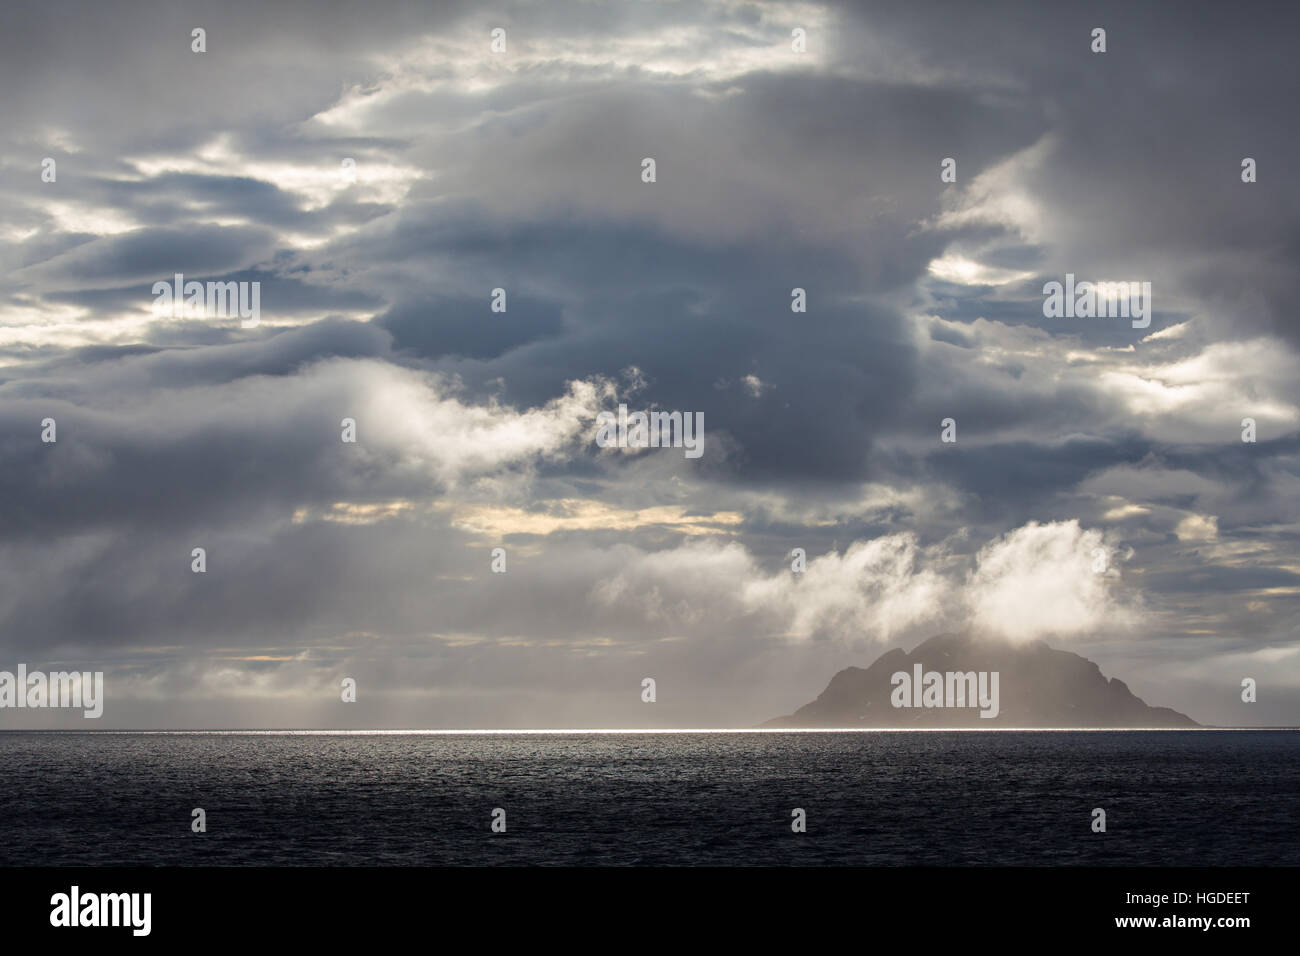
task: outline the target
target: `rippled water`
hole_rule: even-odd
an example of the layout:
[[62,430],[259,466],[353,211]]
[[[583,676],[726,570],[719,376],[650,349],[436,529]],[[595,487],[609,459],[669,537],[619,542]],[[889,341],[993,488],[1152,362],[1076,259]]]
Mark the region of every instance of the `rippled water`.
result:
[[[802,865],[975,864],[1300,865],[1300,737],[1294,732],[1031,732],[973,733],[334,735],[0,733],[0,863],[8,865],[485,864]],[[191,809],[206,809],[208,833],[191,833]],[[807,833],[791,833],[791,809],[807,810]],[[506,809],[507,833],[490,832],[492,809]],[[1108,814],[1105,835],[1089,829],[1094,806]]]

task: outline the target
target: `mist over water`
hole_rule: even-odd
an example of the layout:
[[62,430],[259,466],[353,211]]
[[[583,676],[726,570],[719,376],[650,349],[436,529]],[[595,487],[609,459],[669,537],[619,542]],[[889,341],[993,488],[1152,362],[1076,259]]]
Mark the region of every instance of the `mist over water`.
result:
[[[821,865],[1300,865],[1300,738],[1294,731],[1068,732],[948,732],[596,734],[272,734],[0,733],[0,862],[4,865]],[[1091,810],[1106,809],[1107,833],[1090,832]],[[206,810],[207,833],[191,833],[191,810]],[[807,811],[807,833],[791,832],[792,809]],[[507,832],[491,833],[492,810],[506,809]]]

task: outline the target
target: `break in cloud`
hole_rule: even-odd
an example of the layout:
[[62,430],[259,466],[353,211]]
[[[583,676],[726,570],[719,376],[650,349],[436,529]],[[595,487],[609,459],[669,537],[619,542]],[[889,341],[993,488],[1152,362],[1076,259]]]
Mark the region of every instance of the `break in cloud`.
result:
[[[558,3],[545,5],[146,3],[124,6],[9,3],[0,23],[0,557],[0,661],[107,671],[106,726],[741,726],[795,709],[841,667],[955,627],[1077,648],[1146,696],[1212,723],[1294,723],[1299,710],[1299,330],[1292,305],[1300,197],[1286,170],[1296,150],[1292,13],[1267,6],[1098,4],[1078,13],[1030,3]],[[704,413],[705,455],[596,448],[594,415],[618,405]],[[1065,277],[1152,283],[1152,323],[1044,318],[1042,285]],[[155,315],[152,286],[179,273],[191,281],[260,282],[261,319]],[[1260,702],[1247,712],[1237,694],[1242,676],[1260,679]],[[659,682],[653,719],[638,697],[643,676]],[[338,703],[342,677],[358,679],[358,704]],[[1241,182],[1242,158],[1257,160],[1258,182]],[[190,572],[193,548],[207,550],[207,573]],[[806,289],[807,313],[791,312],[791,289]],[[943,419],[956,419],[957,442],[938,441]],[[1096,26],[1107,29],[1107,52],[1089,50]],[[1242,418],[1256,420],[1257,442],[1241,442]],[[43,419],[57,421],[57,443],[40,441]],[[356,421],[357,443],[340,441],[343,418]],[[641,182],[643,158],[656,159],[656,182]],[[791,572],[792,549],[805,549],[807,571]]]

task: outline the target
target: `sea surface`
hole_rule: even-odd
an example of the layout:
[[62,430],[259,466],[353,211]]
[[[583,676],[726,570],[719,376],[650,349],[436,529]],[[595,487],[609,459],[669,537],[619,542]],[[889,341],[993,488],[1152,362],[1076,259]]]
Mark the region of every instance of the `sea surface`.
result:
[[[1055,732],[648,733],[0,733],[0,865],[1036,865],[1300,865],[1300,733],[1293,731]],[[207,833],[191,832],[192,809],[205,809]],[[493,809],[505,809],[506,833],[491,832]],[[807,832],[791,832],[794,808],[806,812]],[[1093,808],[1106,812],[1106,833],[1092,832]]]

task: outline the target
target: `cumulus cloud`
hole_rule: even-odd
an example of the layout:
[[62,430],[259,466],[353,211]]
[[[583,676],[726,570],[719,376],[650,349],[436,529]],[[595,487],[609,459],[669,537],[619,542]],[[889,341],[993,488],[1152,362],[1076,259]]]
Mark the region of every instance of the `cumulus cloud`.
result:
[[842,633],[885,641],[907,632],[919,624],[944,619],[954,595],[952,586],[937,570],[922,564],[939,556],[935,550],[925,551],[918,546],[915,534],[904,533],[851,544],[843,554],[830,553],[811,559],[802,575],[779,575],[750,585],[743,594],[748,605],[780,610],[789,619],[788,630],[792,636],[805,638],[817,633]]
[[1137,611],[1132,601],[1115,593],[1119,574],[1113,549],[1106,546],[1101,531],[1082,529],[1076,520],[1043,524],[1032,522],[985,545],[976,556],[977,565],[965,583],[972,624],[979,630],[1020,642],[1046,636],[1073,637],[1103,631],[1125,631],[1135,626]]
[[1140,600],[1119,590],[1118,551],[1106,544],[1101,531],[1082,529],[1076,520],[1041,524],[1032,522],[982,546],[966,572],[946,543],[922,547],[913,533],[901,533],[852,543],[843,551],[810,557],[802,573],[789,568],[768,573],[741,543],[692,542],[678,548],[638,556],[593,591],[596,602],[634,609],[675,629],[687,629],[721,616],[797,640],[831,637],[851,644],[878,643],[919,638],[940,629],[968,630],[983,636],[1022,642],[1043,637],[1063,640],[1101,633],[1116,634],[1132,629],[1140,618]]
[[427,469],[441,482],[451,487],[464,478],[496,473],[524,460],[556,457],[566,450],[576,454],[576,440],[591,427],[600,406],[613,392],[607,382],[569,382],[565,393],[540,407],[518,411],[493,403],[472,406],[445,392],[445,385],[413,372],[368,365],[349,382],[368,434],[377,448],[416,468]]

